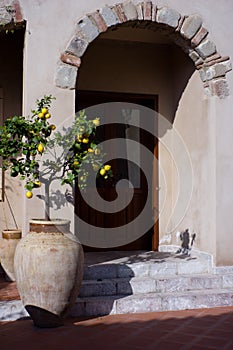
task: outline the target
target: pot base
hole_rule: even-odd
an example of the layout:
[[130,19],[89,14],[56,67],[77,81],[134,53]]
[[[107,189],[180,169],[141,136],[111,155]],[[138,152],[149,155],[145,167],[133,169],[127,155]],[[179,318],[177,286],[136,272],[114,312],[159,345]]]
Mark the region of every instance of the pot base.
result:
[[45,328],[52,328],[62,326],[64,325],[63,320],[57,315],[52,313],[47,310],[44,309],[33,305],[26,305],[25,308],[29,314],[32,319],[34,324],[36,327]]

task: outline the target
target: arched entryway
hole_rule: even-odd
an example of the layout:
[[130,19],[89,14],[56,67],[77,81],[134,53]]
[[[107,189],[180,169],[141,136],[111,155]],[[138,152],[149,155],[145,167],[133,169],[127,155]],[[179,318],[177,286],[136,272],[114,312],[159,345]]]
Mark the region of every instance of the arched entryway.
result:
[[[145,65],[148,70],[148,76],[153,77],[150,81],[154,95],[162,95],[159,99],[159,111],[172,122],[181,95],[193,71],[198,69],[206,93],[224,98],[229,94],[226,78],[226,74],[231,68],[229,57],[222,56],[218,53],[215,44],[208,37],[208,30],[203,27],[201,17],[196,14],[188,16],[183,16],[173,9],[166,7],[159,8],[151,2],[138,3],[140,4],[124,3],[111,7],[107,6],[85,17],[78,22],[78,29],[75,36],[71,40],[61,58],[61,62],[57,69],[56,82],[59,87],[74,89],[76,86],[77,70],[80,66],[82,56],[82,65],[78,73],[77,88],[86,91],[94,90],[106,92],[107,81],[110,77],[114,77],[114,87],[108,85],[108,90],[122,93],[122,81],[124,81],[127,91],[133,93],[148,93],[152,92],[148,86],[149,79],[142,83],[141,76],[145,77]],[[127,61],[125,55],[129,46],[131,52],[135,51],[134,59],[128,60],[128,66],[135,82],[131,87],[127,85],[130,80],[126,78],[125,69],[124,75],[120,75],[118,71],[111,66],[111,54],[117,53],[119,62],[124,65]],[[148,50],[150,59],[151,55],[160,56],[164,66],[158,71],[163,75],[160,80],[152,74],[157,70],[144,59]],[[163,88],[167,91],[172,90],[170,95],[165,97],[161,93],[162,84],[158,84],[160,90],[156,90],[156,83],[162,80],[169,83]],[[93,57],[90,65],[88,75],[84,75],[85,65],[89,56]],[[110,69],[109,74],[102,74],[101,65]],[[102,57],[102,63],[96,52],[106,53]],[[139,65],[138,58],[141,53],[144,58]],[[154,65],[158,64],[155,57]],[[163,59],[161,53],[165,51]],[[122,54],[122,58],[118,54]],[[151,49],[152,44],[154,49]]]

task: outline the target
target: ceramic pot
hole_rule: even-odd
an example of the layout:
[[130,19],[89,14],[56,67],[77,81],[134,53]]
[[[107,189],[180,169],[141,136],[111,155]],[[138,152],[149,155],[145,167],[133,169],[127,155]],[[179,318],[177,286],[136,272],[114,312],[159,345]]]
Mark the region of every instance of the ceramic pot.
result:
[[40,220],[30,220],[30,232],[22,238],[16,249],[14,263],[17,287],[24,306],[31,317],[35,326],[42,327],[56,327],[64,324],[64,318],[75,303],[77,297],[81,286],[83,274],[84,255],[82,247],[75,236],[69,232],[69,221],[63,220],[54,220],[50,221]]
[[6,279],[10,281],[15,281],[14,262],[15,249],[20,240],[22,236],[22,231],[18,229],[8,229],[2,231],[2,238],[3,238],[0,242],[0,263],[6,274]]

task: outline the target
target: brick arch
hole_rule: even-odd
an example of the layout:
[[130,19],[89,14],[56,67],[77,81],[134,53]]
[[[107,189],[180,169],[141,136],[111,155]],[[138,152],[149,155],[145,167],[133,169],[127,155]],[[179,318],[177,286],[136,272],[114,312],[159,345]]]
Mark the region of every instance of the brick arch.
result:
[[62,88],[75,89],[76,83],[77,71],[81,64],[81,58],[91,42],[101,33],[106,31],[109,28],[120,25],[126,25],[146,27],[151,30],[159,31],[168,36],[172,41],[183,49],[194,63],[197,70],[199,71],[206,93],[211,96],[215,95],[221,98],[228,96],[229,92],[226,78],[226,74],[232,69],[229,56],[222,56],[217,50],[216,46],[208,37],[208,30],[202,26],[203,21],[199,14],[183,15],[169,7],[158,7],[153,3],[149,1],[144,1],[137,4],[130,2],[119,3],[114,6],[106,6],[84,17],[78,22],[76,32],[61,55],[56,72],[55,82],[57,86]]

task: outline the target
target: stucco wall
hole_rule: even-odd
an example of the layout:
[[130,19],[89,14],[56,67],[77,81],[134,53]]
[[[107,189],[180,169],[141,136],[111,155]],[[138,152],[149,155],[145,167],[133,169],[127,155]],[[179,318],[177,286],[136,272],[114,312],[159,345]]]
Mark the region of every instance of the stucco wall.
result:
[[[233,101],[232,96],[233,86],[232,73],[228,73],[228,80],[230,91],[230,96],[224,99],[205,96],[199,76],[195,73],[190,80],[188,85],[183,94],[175,118],[175,125],[184,139],[191,155],[194,171],[194,189],[189,209],[179,229],[190,227],[196,231],[198,235],[197,247],[217,255],[216,264],[233,264],[233,259],[230,253],[233,249],[232,229],[231,221],[233,202],[232,189],[233,169],[232,140],[231,136],[232,122],[231,114]],[[55,69],[61,53],[67,45],[74,31],[77,21],[84,15],[104,6],[106,2],[94,0],[86,2],[71,0],[64,2],[60,0],[41,1],[37,0],[29,1],[21,0],[24,17],[27,21],[25,52],[24,91],[24,112],[27,113],[33,105],[35,100],[44,94],[51,93],[57,98],[53,105],[52,112],[56,117],[57,123],[74,112],[74,90],[64,90],[55,86],[54,81]],[[204,20],[203,25],[210,31],[210,37],[215,43],[221,55],[233,56],[233,48],[229,41],[233,33],[232,15],[233,11],[233,4],[226,0],[220,2],[211,0],[201,1],[170,0],[166,1],[157,1],[158,6],[167,5],[183,14],[199,13]],[[38,214],[38,206],[34,207],[30,204],[26,217]],[[164,94],[164,102],[160,99],[161,103],[166,107],[166,98]],[[170,67],[166,68],[165,75],[169,74]],[[107,4],[115,4],[114,0],[109,0]],[[136,76],[142,67],[138,66]],[[176,180],[171,177],[170,181]]]

